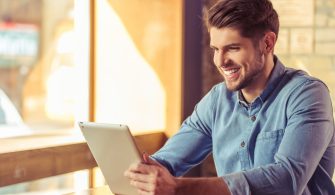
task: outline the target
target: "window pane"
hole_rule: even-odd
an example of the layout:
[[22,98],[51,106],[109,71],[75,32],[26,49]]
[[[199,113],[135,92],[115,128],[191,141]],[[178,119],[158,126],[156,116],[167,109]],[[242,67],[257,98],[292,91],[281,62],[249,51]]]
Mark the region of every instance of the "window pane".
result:
[[[75,121],[82,120],[88,120],[88,89],[89,79],[88,75],[89,59],[89,1],[73,0],[0,0],[0,111],[0,138],[22,135],[29,135],[37,133],[66,132],[74,129],[79,132]],[[4,187],[0,188],[0,194],[17,193],[24,193],[44,191],[40,194],[45,194],[45,191],[57,191],[68,190],[73,191],[80,186],[85,186],[80,189],[88,188],[88,175],[78,172]]]
[[14,0],[0,0],[0,13],[1,17],[0,25],[0,137],[29,133],[33,131],[44,131],[68,129],[73,128],[76,120],[87,120],[88,96],[88,63],[89,57],[88,53],[89,12],[84,2],[71,0],[61,0],[57,1],[49,0],[32,0],[28,1]]
[[166,1],[158,1],[146,0],[142,1],[124,0],[122,2],[117,0],[104,0],[100,1],[96,1],[96,45],[96,121],[115,123],[123,123],[129,125],[133,132],[145,130],[162,130],[169,129],[173,131],[177,130],[180,124],[181,92],[181,43],[182,29],[181,25],[182,21],[182,2],[178,0]]

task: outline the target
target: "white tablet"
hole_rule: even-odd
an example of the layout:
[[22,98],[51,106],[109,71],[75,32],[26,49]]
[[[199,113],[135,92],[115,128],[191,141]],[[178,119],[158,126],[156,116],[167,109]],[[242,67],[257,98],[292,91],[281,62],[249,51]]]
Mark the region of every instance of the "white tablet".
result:
[[125,194],[129,195],[133,194],[137,194],[136,189],[130,185],[128,178],[124,177],[124,172],[132,163],[141,161],[141,155],[127,126],[118,124],[110,124],[87,122],[79,122],[79,125],[84,136],[86,140],[90,150],[102,172],[103,175],[111,191],[115,194]]

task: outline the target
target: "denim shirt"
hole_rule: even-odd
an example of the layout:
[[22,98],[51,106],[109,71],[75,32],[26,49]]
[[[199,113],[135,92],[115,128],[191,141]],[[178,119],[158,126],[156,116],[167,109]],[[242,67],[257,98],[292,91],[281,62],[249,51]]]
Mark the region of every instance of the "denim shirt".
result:
[[217,84],[196,106],[192,114],[183,123],[179,131],[156,153],[151,157],[164,165],[174,176],[181,176],[192,167],[200,163],[212,151],[217,173],[227,184],[232,194],[278,194],[282,195],[315,194],[335,194],[335,189],[332,181],[335,159],[335,147],[333,113],[331,101],[328,89],[323,82],[308,75],[304,72],[285,67],[280,61],[275,58],[275,66],[264,90],[251,104],[247,104],[239,92],[228,91],[224,83]]

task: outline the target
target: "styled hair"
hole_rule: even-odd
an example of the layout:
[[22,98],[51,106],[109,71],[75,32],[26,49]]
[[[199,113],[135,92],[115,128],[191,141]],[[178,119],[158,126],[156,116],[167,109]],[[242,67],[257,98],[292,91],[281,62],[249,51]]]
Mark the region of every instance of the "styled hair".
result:
[[252,39],[253,40],[257,40],[263,36],[264,36],[265,32],[270,31],[274,32],[278,38],[279,26],[279,21],[277,12],[274,9],[270,0],[220,0],[213,6],[208,10],[207,15],[206,21],[208,29],[212,27],[220,28],[229,27],[234,28],[240,31],[241,36]]

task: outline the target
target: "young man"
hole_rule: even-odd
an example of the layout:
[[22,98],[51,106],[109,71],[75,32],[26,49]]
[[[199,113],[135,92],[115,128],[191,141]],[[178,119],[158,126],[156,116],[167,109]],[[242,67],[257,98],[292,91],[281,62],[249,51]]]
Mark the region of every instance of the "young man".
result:
[[[328,90],[324,83],[317,79],[309,76],[306,73],[285,67],[274,54],[274,47],[277,39],[279,26],[278,16],[269,0],[225,0],[217,3],[208,11],[208,27],[211,39],[210,44],[214,51],[214,62],[225,81],[217,85],[198,103],[192,115],[184,121],[179,132],[167,141],[165,146],[151,157],[144,155],[144,162],[132,164],[124,174],[130,179],[130,183],[138,189],[139,194],[274,194],[287,195],[310,194],[335,194],[335,189],[332,180],[335,158],[335,148],[333,111]],[[218,177],[212,178],[179,178],[189,169],[200,162],[212,151]]]

